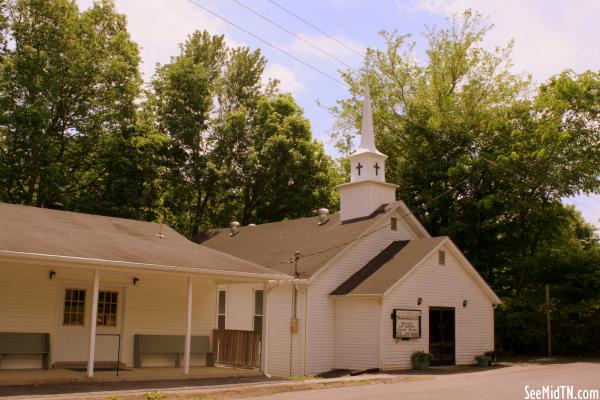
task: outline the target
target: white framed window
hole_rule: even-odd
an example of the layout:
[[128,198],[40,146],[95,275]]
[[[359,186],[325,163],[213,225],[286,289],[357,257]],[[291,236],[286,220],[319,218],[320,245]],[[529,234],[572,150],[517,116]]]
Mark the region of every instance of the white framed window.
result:
[[68,326],[84,326],[85,316],[86,289],[70,288],[66,288],[65,293],[63,319],[63,325]]
[[110,291],[104,290],[99,292],[98,297],[97,326],[108,327],[116,327],[117,323],[118,291]]
[[226,309],[227,293],[226,289],[219,289],[217,297],[217,329],[221,330],[225,329],[226,325]]
[[262,332],[263,317],[264,295],[264,289],[254,289],[254,302],[253,325],[253,330],[256,332]]

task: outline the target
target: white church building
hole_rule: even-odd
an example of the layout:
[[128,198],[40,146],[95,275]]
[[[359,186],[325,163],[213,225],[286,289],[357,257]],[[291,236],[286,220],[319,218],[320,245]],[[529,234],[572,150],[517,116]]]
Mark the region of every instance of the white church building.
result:
[[322,208],[318,216],[252,226],[238,226],[206,232],[189,241],[168,227],[159,224],[0,203],[0,371],[24,368],[82,368],[91,378],[98,367],[116,365],[133,369],[164,366],[179,367],[185,377],[194,366],[232,365],[256,368],[271,376],[315,375],[334,369],[358,370],[372,368],[387,370],[410,368],[410,354],[419,350],[432,353],[434,365],[472,364],[475,356],[494,349],[494,306],[501,302],[449,237],[432,237],[395,194],[397,187],[385,181],[386,156],[376,149],[368,88],[364,102],[360,148],[351,156],[351,182],[339,186],[341,211],[332,215]]
[[[472,364],[475,356],[494,349],[494,307],[500,300],[449,237],[432,237],[401,201],[396,201],[396,185],[385,182],[385,162],[387,157],[376,149],[368,86],[364,101],[360,147],[351,156],[351,182],[340,185],[340,212],[331,216],[321,209],[320,216],[203,233],[195,239],[202,245],[283,273],[297,276],[293,281],[271,282],[267,290],[266,371],[274,375],[312,375],[335,369],[357,370],[375,368],[386,370],[410,367],[410,355],[417,350],[431,352],[434,365]],[[253,329],[250,307],[253,288],[247,285],[231,283],[219,286],[225,309],[225,329]]]

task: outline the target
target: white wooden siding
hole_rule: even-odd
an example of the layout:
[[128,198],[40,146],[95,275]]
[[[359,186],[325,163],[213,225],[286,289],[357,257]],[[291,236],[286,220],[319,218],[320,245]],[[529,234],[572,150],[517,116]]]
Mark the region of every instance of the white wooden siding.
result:
[[[383,369],[410,368],[410,355],[417,350],[429,351],[429,334],[428,330],[429,318],[429,307],[455,307],[456,365],[473,363],[475,356],[493,349],[493,310],[492,303],[475,281],[464,269],[447,248],[441,248],[446,250],[446,265],[442,266],[438,265],[438,253],[434,253],[404,281],[390,292],[383,300],[380,339],[382,343]],[[396,342],[392,337],[392,321],[390,316],[394,308],[420,309],[422,313],[422,338]],[[422,304],[418,307],[417,302],[418,297],[422,298]],[[462,304],[465,299],[469,301],[465,309]]]
[[[308,314],[310,318],[307,329],[307,349],[306,374],[311,375],[317,374],[334,368],[335,318],[335,300],[329,298],[329,294],[343,282],[391,243],[396,240],[408,240],[417,238],[417,234],[408,227],[403,217],[397,213],[393,213],[389,216],[398,218],[398,224],[396,232],[389,229],[390,223],[390,218],[384,219],[378,227],[376,232],[354,243],[346,252],[342,254],[329,266],[319,274],[309,287],[308,298]],[[382,228],[386,224],[388,228]]]
[[[297,308],[298,330],[297,334],[290,334],[290,324],[292,316],[292,285],[288,284],[283,284],[270,289],[268,298],[269,304],[268,327],[269,331],[267,345],[267,371],[270,375],[277,376],[303,375],[304,352],[305,318],[304,314],[305,304],[305,287],[298,286]],[[290,355],[292,358],[290,364]]]
[[226,298],[226,329],[241,330],[253,330],[254,302],[254,289],[263,289],[263,284],[237,283],[235,284],[219,285],[219,289],[223,288],[227,291]]
[[361,299],[339,298],[336,302],[335,341],[335,361],[334,368],[339,369],[363,369],[379,367],[379,334],[381,304],[379,299]]

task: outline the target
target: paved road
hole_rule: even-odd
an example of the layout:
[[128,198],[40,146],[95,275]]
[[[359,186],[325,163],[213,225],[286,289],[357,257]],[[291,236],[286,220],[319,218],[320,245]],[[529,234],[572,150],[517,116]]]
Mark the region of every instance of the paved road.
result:
[[[265,397],[259,397],[255,400],[363,400],[367,399],[388,400],[482,399],[496,400],[517,399],[526,399],[524,388],[527,384],[532,389],[541,389],[543,385],[573,385],[577,397],[577,389],[595,389],[600,390],[600,363],[586,362],[578,362],[566,364],[534,365],[520,365],[478,372],[454,374],[450,375],[427,376],[427,380],[386,384],[373,384],[369,385],[283,393]],[[555,399],[568,399],[562,396]]]

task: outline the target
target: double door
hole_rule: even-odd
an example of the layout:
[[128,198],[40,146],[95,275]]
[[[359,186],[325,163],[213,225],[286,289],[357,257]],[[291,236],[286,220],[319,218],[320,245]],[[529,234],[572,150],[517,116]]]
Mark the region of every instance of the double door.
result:
[[431,365],[455,365],[455,309],[448,307],[430,307],[429,312],[429,351],[433,357]]

